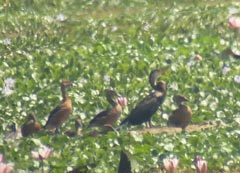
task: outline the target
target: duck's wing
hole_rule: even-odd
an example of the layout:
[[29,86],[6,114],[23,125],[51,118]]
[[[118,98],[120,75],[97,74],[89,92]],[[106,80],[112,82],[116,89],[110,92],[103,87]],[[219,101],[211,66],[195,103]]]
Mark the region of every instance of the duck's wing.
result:
[[71,100],[66,100],[68,101],[63,102],[56,107],[56,108],[51,111],[48,119],[46,123],[45,128],[49,129],[50,130],[56,128],[62,124],[69,116],[71,112],[72,109]]
[[160,101],[159,103],[159,99],[160,98],[156,97],[155,93],[152,93],[146,97],[139,103],[136,106],[131,112],[129,116],[124,120],[121,123],[121,125],[126,123],[129,122],[129,123],[134,125],[135,124],[140,124],[144,122],[149,120],[151,117],[157,110],[161,103]]
[[90,127],[97,126],[103,123],[108,116],[108,115],[111,111],[111,109],[106,109],[108,110],[105,110],[99,113],[90,121],[89,126]]

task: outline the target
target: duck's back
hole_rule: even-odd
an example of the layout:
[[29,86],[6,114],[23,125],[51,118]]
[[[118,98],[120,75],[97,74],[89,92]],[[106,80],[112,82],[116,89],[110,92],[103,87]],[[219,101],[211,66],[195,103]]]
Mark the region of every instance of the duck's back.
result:
[[171,116],[170,116],[168,121],[168,125],[173,126],[180,127],[184,129],[185,129],[187,125],[191,122],[192,115],[192,111],[191,110],[188,106],[184,105],[180,105],[179,108],[173,111]]
[[148,121],[157,110],[162,103],[163,103],[165,95],[164,97],[161,92],[157,92],[157,91],[150,94],[146,97],[132,110],[130,114],[121,124],[123,124],[127,122],[132,125],[135,125],[140,124],[146,121]]
[[118,119],[121,114],[122,110],[122,108],[118,103],[117,105],[110,109],[106,109],[108,110],[103,111],[96,115],[94,119],[90,121],[89,125],[90,127],[97,126],[102,126],[106,124],[108,124],[113,125]]
[[70,114],[72,110],[72,103],[70,99],[68,98],[64,101],[62,101],[62,103],[56,107],[53,111],[51,111],[50,115],[46,124],[46,128],[50,130],[59,127],[62,123],[68,119]]

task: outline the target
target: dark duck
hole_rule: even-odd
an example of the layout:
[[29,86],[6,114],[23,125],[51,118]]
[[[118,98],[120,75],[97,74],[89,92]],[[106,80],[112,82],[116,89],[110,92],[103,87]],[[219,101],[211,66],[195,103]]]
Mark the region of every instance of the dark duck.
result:
[[139,103],[136,106],[131,112],[128,117],[125,118],[121,123],[121,125],[126,124],[126,123],[130,125],[138,125],[143,123],[146,122],[146,126],[147,124],[150,128],[152,127],[151,118],[156,112],[160,106],[163,102],[165,98],[166,94],[166,84],[165,82],[161,80],[157,81],[157,80],[162,73],[160,70],[154,70],[150,73],[149,78],[149,82],[154,91],[152,92],[147,96]]

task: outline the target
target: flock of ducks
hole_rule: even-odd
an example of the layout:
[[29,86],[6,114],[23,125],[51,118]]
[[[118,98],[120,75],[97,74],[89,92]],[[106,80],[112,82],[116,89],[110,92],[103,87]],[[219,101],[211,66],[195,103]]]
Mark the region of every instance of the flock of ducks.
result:
[[[153,70],[149,76],[149,82],[154,91],[152,92],[136,105],[136,106],[130,113],[120,124],[120,126],[127,124],[128,125],[139,125],[146,122],[146,126],[152,128],[151,118],[162,104],[166,96],[167,91],[167,87],[165,82],[158,79],[162,73],[160,70]],[[111,104],[111,108],[103,111],[96,115],[89,123],[88,128],[95,127],[99,127],[107,129],[114,129],[113,127],[116,122],[119,118],[122,112],[123,107],[127,105],[127,99],[119,94],[115,91],[111,90],[106,90],[106,95],[107,101]],[[64,122],[68,120],[70,115],[72,111],[72,103],[71,99],[67,96],[66,89],[71,86],[72,86],[72,82],[64,79],[61,83],[62,100],[60,104],[55,108],[51,111],[47,121],[43,128],[52,133],[57,133],[59,128]],[[167,124],[168,126],[181,127],[183,132],[191,121],[192,113],[191,109],[183,103],[188,101],[186,97],[182,95],[176,95],[173,99],[178,107],[176,110],[172,111],[172,113],[168,120]],[[22,136],[26,137],[31,135],[41,130],[41,125],[35,118],[34,113],[29,113],[26,121],[21,128]],[[66,131],[65,134],[69,136],[74,136],[78,134],[80,129],[82,125],[80,120],[76,120],[75,125],[76,131],[72,132],[70,131]]]

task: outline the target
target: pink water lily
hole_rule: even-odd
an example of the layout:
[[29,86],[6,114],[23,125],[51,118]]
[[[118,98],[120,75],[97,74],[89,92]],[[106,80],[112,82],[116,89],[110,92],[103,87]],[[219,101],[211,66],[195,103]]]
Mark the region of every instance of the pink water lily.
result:
[[0,163],[3,162],[3,154],[0,154]]
[[164,168],[165,168],[167,172],[171,173],[175,173],[179,163],[179,160],[176,158],[166,158],[168,159],[164,159],[163,162]]
[[52,149],[46,146],[41,147],[38,151],[32,151],[31,153],[33,158],[36,159],[40,160],[44,160],[48,158],[49,158],[50,154],[51,156],[52,150]]
[[206,160],[202,160],[200,156],[199,155],[195,156],[194,163],[194,164],[196,168],[197,173],[207,173],[207,161]]
[[201,55],[197,54],[195,54],[195,58],[194,56],[195,60],[200,61],[204,60],[203,59]]
[[230,28],[240,28],[240,17],[235,17],[233,16],[228,18],[228,23]]
[[12,171],[12,167],[9,165],[5,163],[3,163],[3,159],[4,161],[3,157],[4,159],[3,154],[0,154],[0,173],[11,173]]
[[117,99],[118,103],[122,106],[127,106],[127,102],[128,104],[127,99],[126,97],[120,97],[118,98]]
[[0,173],[11,173],[12,171],[11,165],[10,167],[8,164],[6,164],[1,162],[0,165]]

